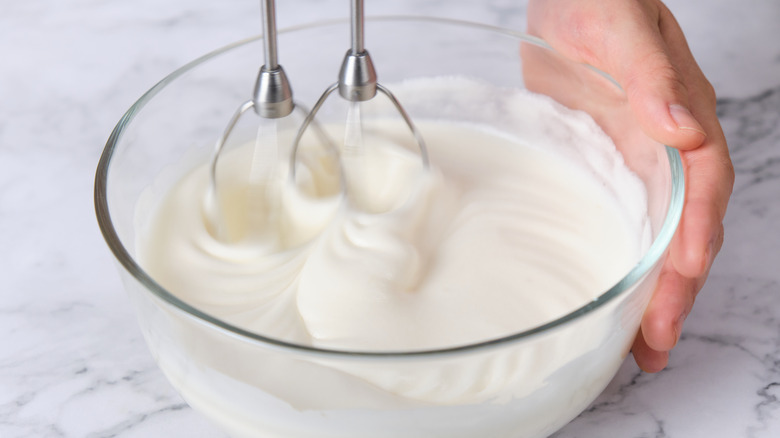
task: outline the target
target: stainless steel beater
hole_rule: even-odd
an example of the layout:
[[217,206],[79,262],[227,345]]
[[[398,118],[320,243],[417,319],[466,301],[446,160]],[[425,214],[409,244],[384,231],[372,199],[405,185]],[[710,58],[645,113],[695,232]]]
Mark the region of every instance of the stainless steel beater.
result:
[[[327,148],[334,152],[336,148],[315,119],[316,114],[330,95],[337,89],[342,97],[358,108],[358,103],[373,99],[379,91],[387,97],[401,116],[417,142],[423,167],[427,169],[429,165],[428,153],[422,136],[396,97],[386,88],[377,82],[377,74],[370,56],[364,45],[364,23],[363,0],[353,0],[351,6],[351,48],[347,51],[340,70],[337,82],[331,85],[320,97],[310,112],[293,101],[291,86],[284,70],[278,61],[274,0],[261,0],[263,19],[264,62],[258,74],[251,99],[241,104],[233,115],[216,143],[210,164],[210,180],[206,195],[204,212],[218,238],[224,237],[224,227],[218,200],[217,174],[218,162],[228,139],[243,115],[251,109],[262,118],[272,120],[287,117],[297,108],[303,115],[303,121],[298,130],[291,148],[289,170],[289,176],[294,182],[300,141],[309,127]],[[346,192],[343,169],[339,168],[341,191]],[[258,145],[264,149],[279,145]]]
[[275,14],[275,0],[261,0],[261,5],[263,21],[264,63],[258,74],[252,98],[240,105],[234,114],[217,142],[211,164],[211,181],[214,186],[218,158],[227,139],[230,135],[241,116],[250,109],[254,109],[256,114],[264,118],[275,119],[284,117],[290,114],[295,107],[292,96],[292,91],[285,72],[278,61]]
[[385,87],[378,83],[376,71],[372,60],[364,44],[364,0],[352,0],[351,5],[351,47],[347,52],[341,66],[337,82],[328,87],[318,100],[303,122],[293,142],[290,160],[290,176],[295,179],[295,168],[298,146],[303,135],[328,97],[337,89],[342,98],[355,104],[373,99],[379,91],[388,98],[402,117],[417,142],[422,161],[423,167],[427,169],[429,165],[429,160],[426,146],[423,137],[409,116],[395,96]]
[[[217,173],[218,163],[226,143],[241,117],[252,108],[259,117],[266,119],[279,119],[289,116],[297,107],[306,117],[307,111],[293,101],[291,86],[284,70],[278,62],[277,37],[274,0],[261,0],[262,23],[264,52],[264,62],[259,71],[251,98],[240,105],[231,118],[215,145],[210,164],[210,179],[205,206],[205,213],[214,228],[217,235],[223,235],[218,198],[217,181]],[[278,147],[274,145],[261,145],[267,147]]]

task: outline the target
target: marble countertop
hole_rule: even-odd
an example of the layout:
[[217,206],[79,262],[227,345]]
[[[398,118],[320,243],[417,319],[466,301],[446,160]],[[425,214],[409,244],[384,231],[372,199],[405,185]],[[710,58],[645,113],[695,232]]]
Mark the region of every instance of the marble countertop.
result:
[[[222,437],[226,436],[187,406],[166,381],[147,350],[111,256],[98,230],[92,203],[93,175],[101,150],[115,123],[134,100],[164,75],[201,54],[260,31],[257,1],[151,0],[36,0],[4,3],[0,8],[0,249],[2,281],[0,307],[0,437]],[[689,37],[691,47],[718,92],[721,116],[738,176],[726,222],[726,242],[666,370],[653,375],[640,372],[630,357],[597,402],[554,437],[767,438],[780,436],[780,29],[780,3],[775,0],[669,0],[669,4]],[[368,14],[407,13],[453,17],[524,29],[524,6],[520,0],[400,1],[367,3]],[[330,0],[279,1],[279,26],[345,15],[347,3]]]

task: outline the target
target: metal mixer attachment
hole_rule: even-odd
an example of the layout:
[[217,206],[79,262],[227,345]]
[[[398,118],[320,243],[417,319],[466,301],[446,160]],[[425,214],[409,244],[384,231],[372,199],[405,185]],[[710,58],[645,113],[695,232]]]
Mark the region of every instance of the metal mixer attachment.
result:
[[278,62],[275,15],[275,0],[261,0],[263,19],[264,64],[261,68],[257,77],[253,94],[251,99],[241,104],[232,117],[216,144],[210,167],[212,193],[216,193],[216,172],[218,160],[226,142],[242,115],[250,109],[254,110],[258,116],[269,119],[276,119],[288,116],[295,107],[292,96],[292,91],[285,72]]
[[[303,122],[299,126],[290,150],[289,178],[295,184],[300,141],[310,127],[328,153],[335,153],[337,149],[324,130],[314,118],[327,99],[335,90],[352,105],[347,122],[348,128],[353,125],[358,126],[358,136],[362,136],[359,103],[373,99],[378,92],[386,96],[400,115],[416,141],[424,170],[429,167],[428,153],[422,136],[396,97],[386,88],[377,82],[377,74],[370,56],[364,46],[364,17],[362,0],[353,0],[351,7],[351,47],[343,61],[337,82],[330,86],[320,97],[312,109],[308,111],[293,101],[291,88],[284,70],[278,62],[274,0],[261,0],[263,20],[264,64],[260,69],[251,99],[241,104],[235,112],[216,143],[210,164],[209,173],[210,180],[204,201],[204,215],[214,236],[221,240],[231,240],[220,204],[217,177],[218,164],[226,143],[243,115],[251,109],[261,118],[272,123],[271,133],[272,141],[262,142],[263,124],[259,130],[254,153],[263,158],[264,165],[275,162],[279,149],[276,139],[276,119],[286,118],[296,109],[302,113]],[[248,209],[251,213],[250,222],[269,220],[262,215],[273,214],[274,206],[263,205],[251,194],[248,200]],[[345,193],[347,188],[342,165],[338,168],[341,193]],[[349,153],[350,145],[345,139],[344,151]],[[263,176],[272,181],[274,174]]]
[[[252,97],[237,108],[215,145],[209,168],[209,180],[204,206],[204,213],[212,228],[212,232],[216,237],[224,239],[226,233],[224,220],[221,216],[217,178],[218,164],[226,143],[242,116],[251,109],[261,118],[272,122],[287,117],[296,109],[301,113],[301,118],[306,119],[309,114],[307,110],[293,101],[291,86],[284,70],[278,62],[277,37],[274,0],[261,0],[261,7],[263,23],[264,62],[257,76]],[[269,144],[259,144],[263,125],[258,133],[255,149],[265,149],[261,153],[267,158],[277,153],[276,133],[277,127],[275,122],[269,126],[265,126],[265,130],[271,130]],[[315,124],[315,132],[320,140],[330,148],[335,149],[321,129]]]
[[353,0],[351,4],[351,47],[346,54],[341,66],[337,82],[328,87],[315,104],[305,119],[298,132],[293,143],[290,160],[290,175],[294,180],[298,147],[304,133],[314,120],[317,113],[328,98],[334,91],[338,90],[341,97],[356,105],[360,102],[368,101],[376,96],[377,92],[384,94],[390,101],[401,116],[415,138],[424,168],[428,169],[429,161],[426,145],[422,136],[409,116],[395,96],[388,89],[377,82],[377,74],[370,56],[364,45],[364,15],[363,0]]

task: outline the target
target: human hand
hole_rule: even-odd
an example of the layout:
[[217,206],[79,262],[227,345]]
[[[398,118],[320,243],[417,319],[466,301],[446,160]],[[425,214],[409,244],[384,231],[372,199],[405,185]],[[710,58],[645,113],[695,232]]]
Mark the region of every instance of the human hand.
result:
[[561,54],[574,61],[589,64],[611,75],[622,87],[634,118],[645,133],[655,140],[680,150],[686,178],[685,201],[681,221],[670,248],[670,254],[660,274],[658,285],[644,315],[632,351],[638,365],[647,372],[658,372],[667,365],[669,353],[679,340],[683,323],[707,277],[713,261],[723,242],[723,221],[734,180],[734,174],[725,138],[717,118],[715,93],[691,54],[680,26],[665,5],[660,0],[530,0],[528,10],[528,31],[544,39]]

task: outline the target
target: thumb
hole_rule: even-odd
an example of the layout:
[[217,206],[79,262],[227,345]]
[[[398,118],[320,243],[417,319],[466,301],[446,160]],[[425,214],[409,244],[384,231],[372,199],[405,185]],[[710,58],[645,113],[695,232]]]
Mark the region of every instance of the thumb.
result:
[[625,92],[631,109],[645,133],[657,141],[679,149],[688,150],[700,146],[707,137],[705,130],[690,111],[688,91],[681,68],[686,68],[674,62],[681,52],[688,52],[687,43],[678,23],[667,9],[662,7],[635,17],[633,21],[615,27],[608,35],[602,35],[601,55],[606,71],[612,73]]
[[529,31],[543,37],[556,49],[571,59],[589,64],[611,75],[623,89],[633,113],[645,133],[657,141],[681,149],[692,149],[701,145],[706,137],[705,130],[691,113],[688,100],[689,94],[682,76],[674,62],[674,55],[688,48],[678,24],[667,10],[654,2],[628,2],[621,0],[595,0],[589,1],[545,0],[531,2],[528,9]]
[[665,50],[656,44],[648,45],[637,51],[620,67],[615,69],[616,79],[624,89],[630,106],[642,129],[651,137],[660,142],[679,149],[688,150],[700,146],[706,138],[705,130],[688,108],[688,92],[679,72],[672,64]]

